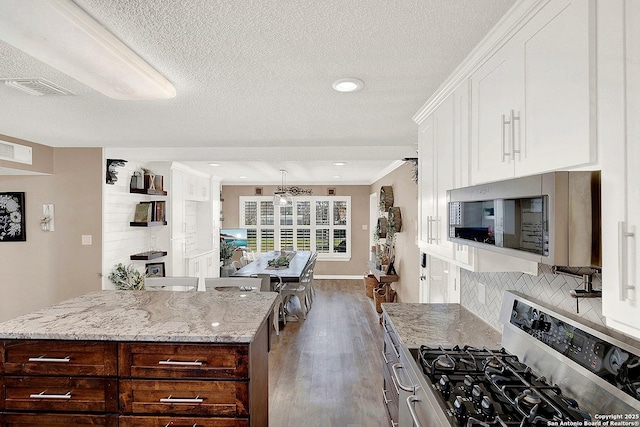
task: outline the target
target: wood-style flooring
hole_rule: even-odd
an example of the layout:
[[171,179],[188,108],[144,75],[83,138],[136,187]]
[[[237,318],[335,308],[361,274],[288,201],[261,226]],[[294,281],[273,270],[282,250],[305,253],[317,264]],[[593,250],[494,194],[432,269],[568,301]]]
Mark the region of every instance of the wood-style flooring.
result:
[[312,308],[306,319],[295,323],[288,322],[280,331],[280,336],[272,335],[272,346],[269,358],[269,425],[273,427],[363,427],[390,426],[382,398],[382,328],[372,300],[366,297],[363,280],[314,280],[316,292]]

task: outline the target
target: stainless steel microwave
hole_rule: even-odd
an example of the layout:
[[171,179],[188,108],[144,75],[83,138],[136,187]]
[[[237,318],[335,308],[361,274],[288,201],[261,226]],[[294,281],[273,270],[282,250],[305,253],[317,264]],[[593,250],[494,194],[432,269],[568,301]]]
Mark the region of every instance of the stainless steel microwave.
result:
[[456,189],[447,192],[449,211],[448,224],[450,241],[551,265],[578,267],[601,267],[600,186],[600,171],[566,171],[549,173]]

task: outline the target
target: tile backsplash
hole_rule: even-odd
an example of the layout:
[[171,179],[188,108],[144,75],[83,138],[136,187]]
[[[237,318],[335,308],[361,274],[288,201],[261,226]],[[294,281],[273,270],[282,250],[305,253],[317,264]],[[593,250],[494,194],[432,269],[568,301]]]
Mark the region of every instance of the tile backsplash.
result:
[[[537,276],[516,272],[486,273],[476,273],[461,269],[461,304],[500,331],[499,315],[504,291],[509,290],[515,290],[557,307],[567,312],[575,314],[576,310],[576,300],[570,296],[570,290],[582,287],[581,279],[553,273],[550,266],[540,265]],[[577,315],[604,327],[605,323],[602,313],[602,302],[600,298],[581,298],[579,302],[579,311]],[[596,273],[593,277],[593,287],[597,289],[601,288],[601,275]],[[479,300],[484,299],[484,303]]]

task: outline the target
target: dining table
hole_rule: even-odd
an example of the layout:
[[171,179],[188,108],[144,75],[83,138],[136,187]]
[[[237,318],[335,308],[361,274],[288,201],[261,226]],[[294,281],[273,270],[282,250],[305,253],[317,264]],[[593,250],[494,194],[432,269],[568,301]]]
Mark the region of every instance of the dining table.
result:
[[[306,266],[311,256],[312,252],[308,251],[271,251],[262,255],[262,256],[234,272],[231,276],[236,277],[246,277],[259,274],[266,274],[278,276],[284,282],[299,282]],[[269,266],[269,261],[278,259],[285,256],[289,261],[289,265],[280,267],[273,266]]]

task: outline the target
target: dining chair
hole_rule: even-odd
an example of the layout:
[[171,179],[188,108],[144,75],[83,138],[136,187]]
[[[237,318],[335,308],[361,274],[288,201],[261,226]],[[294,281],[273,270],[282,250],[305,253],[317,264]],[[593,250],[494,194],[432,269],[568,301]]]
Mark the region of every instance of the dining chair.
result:
[[280,292],[282,296],[285,310],[287,312],[287,307],[291,301],[292,297],[296,297],[298,299],[303,319],[305,319],[310,308],[310,303],[307,297],[307,290],[310,285],[310,270],[305,268],[299,282],[288,282],[283,284]]
[[145,289],[150,290],[182,291],[197,291],[198,287],[198,277],[180,277],[175,276],[171,277],[145,277]]
[[249,291],[259,291],[262,284],[262,278],[242,277],[222,277],[220,278],[204,278],[205,291],[217,290],[220,291],[236,290]]
[[255,274],[250,277],[256,278],[261,280],[260,292],[276,292],[278,295],[274,304],[273,317],[273,326],[276,331],[276,335],[279,335],[279,323],[282,318],[283,325],[286,325],[286,312],[283,298],[281,294],[282,280],[279,276],[267,274]]

